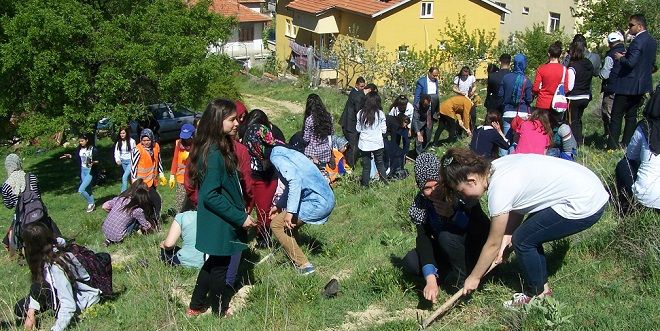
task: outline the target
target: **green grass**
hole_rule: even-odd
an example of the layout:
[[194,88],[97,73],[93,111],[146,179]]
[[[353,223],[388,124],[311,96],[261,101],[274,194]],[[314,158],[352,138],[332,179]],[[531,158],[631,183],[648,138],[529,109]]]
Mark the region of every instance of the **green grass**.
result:
[[[322,226],[306,225],[302,231],[304,249],[317,268],[317,273],[308,277],[299,277],[281,249],[274,250],[275,258],[254,266],[269,250],[251,250],[245,252],[240,276],[243,283],[253,285],[242,310],[230,319],[217,319],[210,316],[188,319],[183,315],[187,302],[177,297],[172,288],[189,296],[194,285],[196,270],[166,268],[158,260],[158,243],[164,236],[164,230],[148,236],[131,236],[124,243],[107,248],[114,258],[115,289],[124,289],[116,300],[97,305],[85,312],[74,330],[243,330],[247,329],[284,330],[416,330],[416,313],[427,317],[433,308],[420,297],[420,280],[404,275],[400,267],[400,258],[415,245],[415,231],[407,216],[407,209],[416,191],[412,176],[387,186],[376,185],[368,189],[360,188],[355,177],[344,180],[335,190],[337,204],[328,223]],[[658,216],[646,211],[621,219],[609,208],[603,218],[592,228],[558,243],[547,245],[551,276],[556,302],[547,302],[524,314],[505,311],[500,304],[520,288],[520,277],[515,262],[499,267],[472,298],[455,308],[431,327],[436,330],[543,330],[558,322],[559,329],[650,330],[659,326],[660,273],[658,259]],[[77,192],[77,167],[69,161],[62,161],[57,158],[64,150],[58,149],[28,155],[25,162],[28,169],[38,174],[44,201],[64,234],[94,249],[103,251],[101,227],[105,214],[101,209],[89,214],[84,212],[86,202]],[[13,303],[28,292],[29,270],[0,252],[0,320],[5,321],[0,327],[13,328]],[[242,93],[303,103],[309,91],[294,88],[288,83],[265,83],[241,81]],[[607,153],[591,145],[581,149],[579,161],[592,169],[611,187],[614,165],[622,153]],[[111,161],[110,143],[104,140],[101,144],[104,167],[109,171],[108,182],[93,189],[98,204],[118,193],[120,168]],[[289,137],[301,125],[302,115],[284,112],[273,119]],[[338,120],[346,97],[332,90],[316,89]],[[593,100],[585,117],[587,137],[601,130],[600,120],[592,112],[598,102]],[[325,283],[339,275],[341,293],[334,299],[323,299],[322,290]],[[173,202],[173,192],[168,188],[160,189],[166,210]],[[0,213],[1,224],[7,227],[12,210],[2,209]],[[41,327],[48,329],[54,318],[47,314]],[[162,153],[167,157],[172,154],[169,144]],[[442,292],[440,301],[449,295]]]

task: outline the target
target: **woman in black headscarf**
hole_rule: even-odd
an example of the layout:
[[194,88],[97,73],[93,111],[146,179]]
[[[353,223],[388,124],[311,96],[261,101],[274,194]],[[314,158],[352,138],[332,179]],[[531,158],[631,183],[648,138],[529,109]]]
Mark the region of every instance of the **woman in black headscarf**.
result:
[[489,227],[489,219],[482,210],[478,201],[472,201],[466,202],[456,198],[448,199],[441,185],[440,168],[440,162],[435,154],[423,153],[417,157],[414,168],[416,183],[420,190],[409,209],[409,214],[417,230],[416,247],[403,258],[405,272],[415,275],[423,276],[426,282],[423,292],[424,297],[429,301],[436,302],[439,283],[444,283],[457,289],[461,287],[465,279],[469,275],[477,260],[488,235]]

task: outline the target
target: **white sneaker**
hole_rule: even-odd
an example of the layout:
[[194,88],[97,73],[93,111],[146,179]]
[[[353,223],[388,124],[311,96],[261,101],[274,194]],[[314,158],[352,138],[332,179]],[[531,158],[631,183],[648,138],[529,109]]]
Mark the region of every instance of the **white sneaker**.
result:
[[92,204],[88,204],[86,211],[88,213],[90,213],[94,211],[95,209],[95,205],[93,202]]

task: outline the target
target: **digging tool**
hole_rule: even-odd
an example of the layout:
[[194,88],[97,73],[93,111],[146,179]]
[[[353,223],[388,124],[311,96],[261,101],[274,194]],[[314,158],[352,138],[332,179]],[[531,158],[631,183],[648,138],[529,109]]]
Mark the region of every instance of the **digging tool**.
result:
[[[453,295],[453,296],[446,300],[439,308],[434,311],[432,315],[420,322],[420,327],[423,329],[429,326],[435,319],[444,314],[453,307],[456,303],[463,295],[463,287]],[[497,266],[494,262],[484,274],[484,276],[486,275]]]

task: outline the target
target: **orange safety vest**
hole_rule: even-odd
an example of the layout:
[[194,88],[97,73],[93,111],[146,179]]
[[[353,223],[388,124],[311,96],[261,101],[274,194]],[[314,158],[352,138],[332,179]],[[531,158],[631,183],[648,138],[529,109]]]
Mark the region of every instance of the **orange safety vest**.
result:
[[183,149],[179,138],[175,143],[175,149],[176,153],[173,157],[173,163],[176,162],[176,169],[174,174],[176,178],[176,181],[180,184],[184,184],[184,178],[188,161],[189,151]]
[[137,173],[137,178],[141,178],[148,187],[158,187],[158,167],[160,159],[160,151],[159,144],[155,143],[153,147],[153,159],[147,150],[140,144],[138,143],[136,147],[140,153],[140,157],[138,162]]

